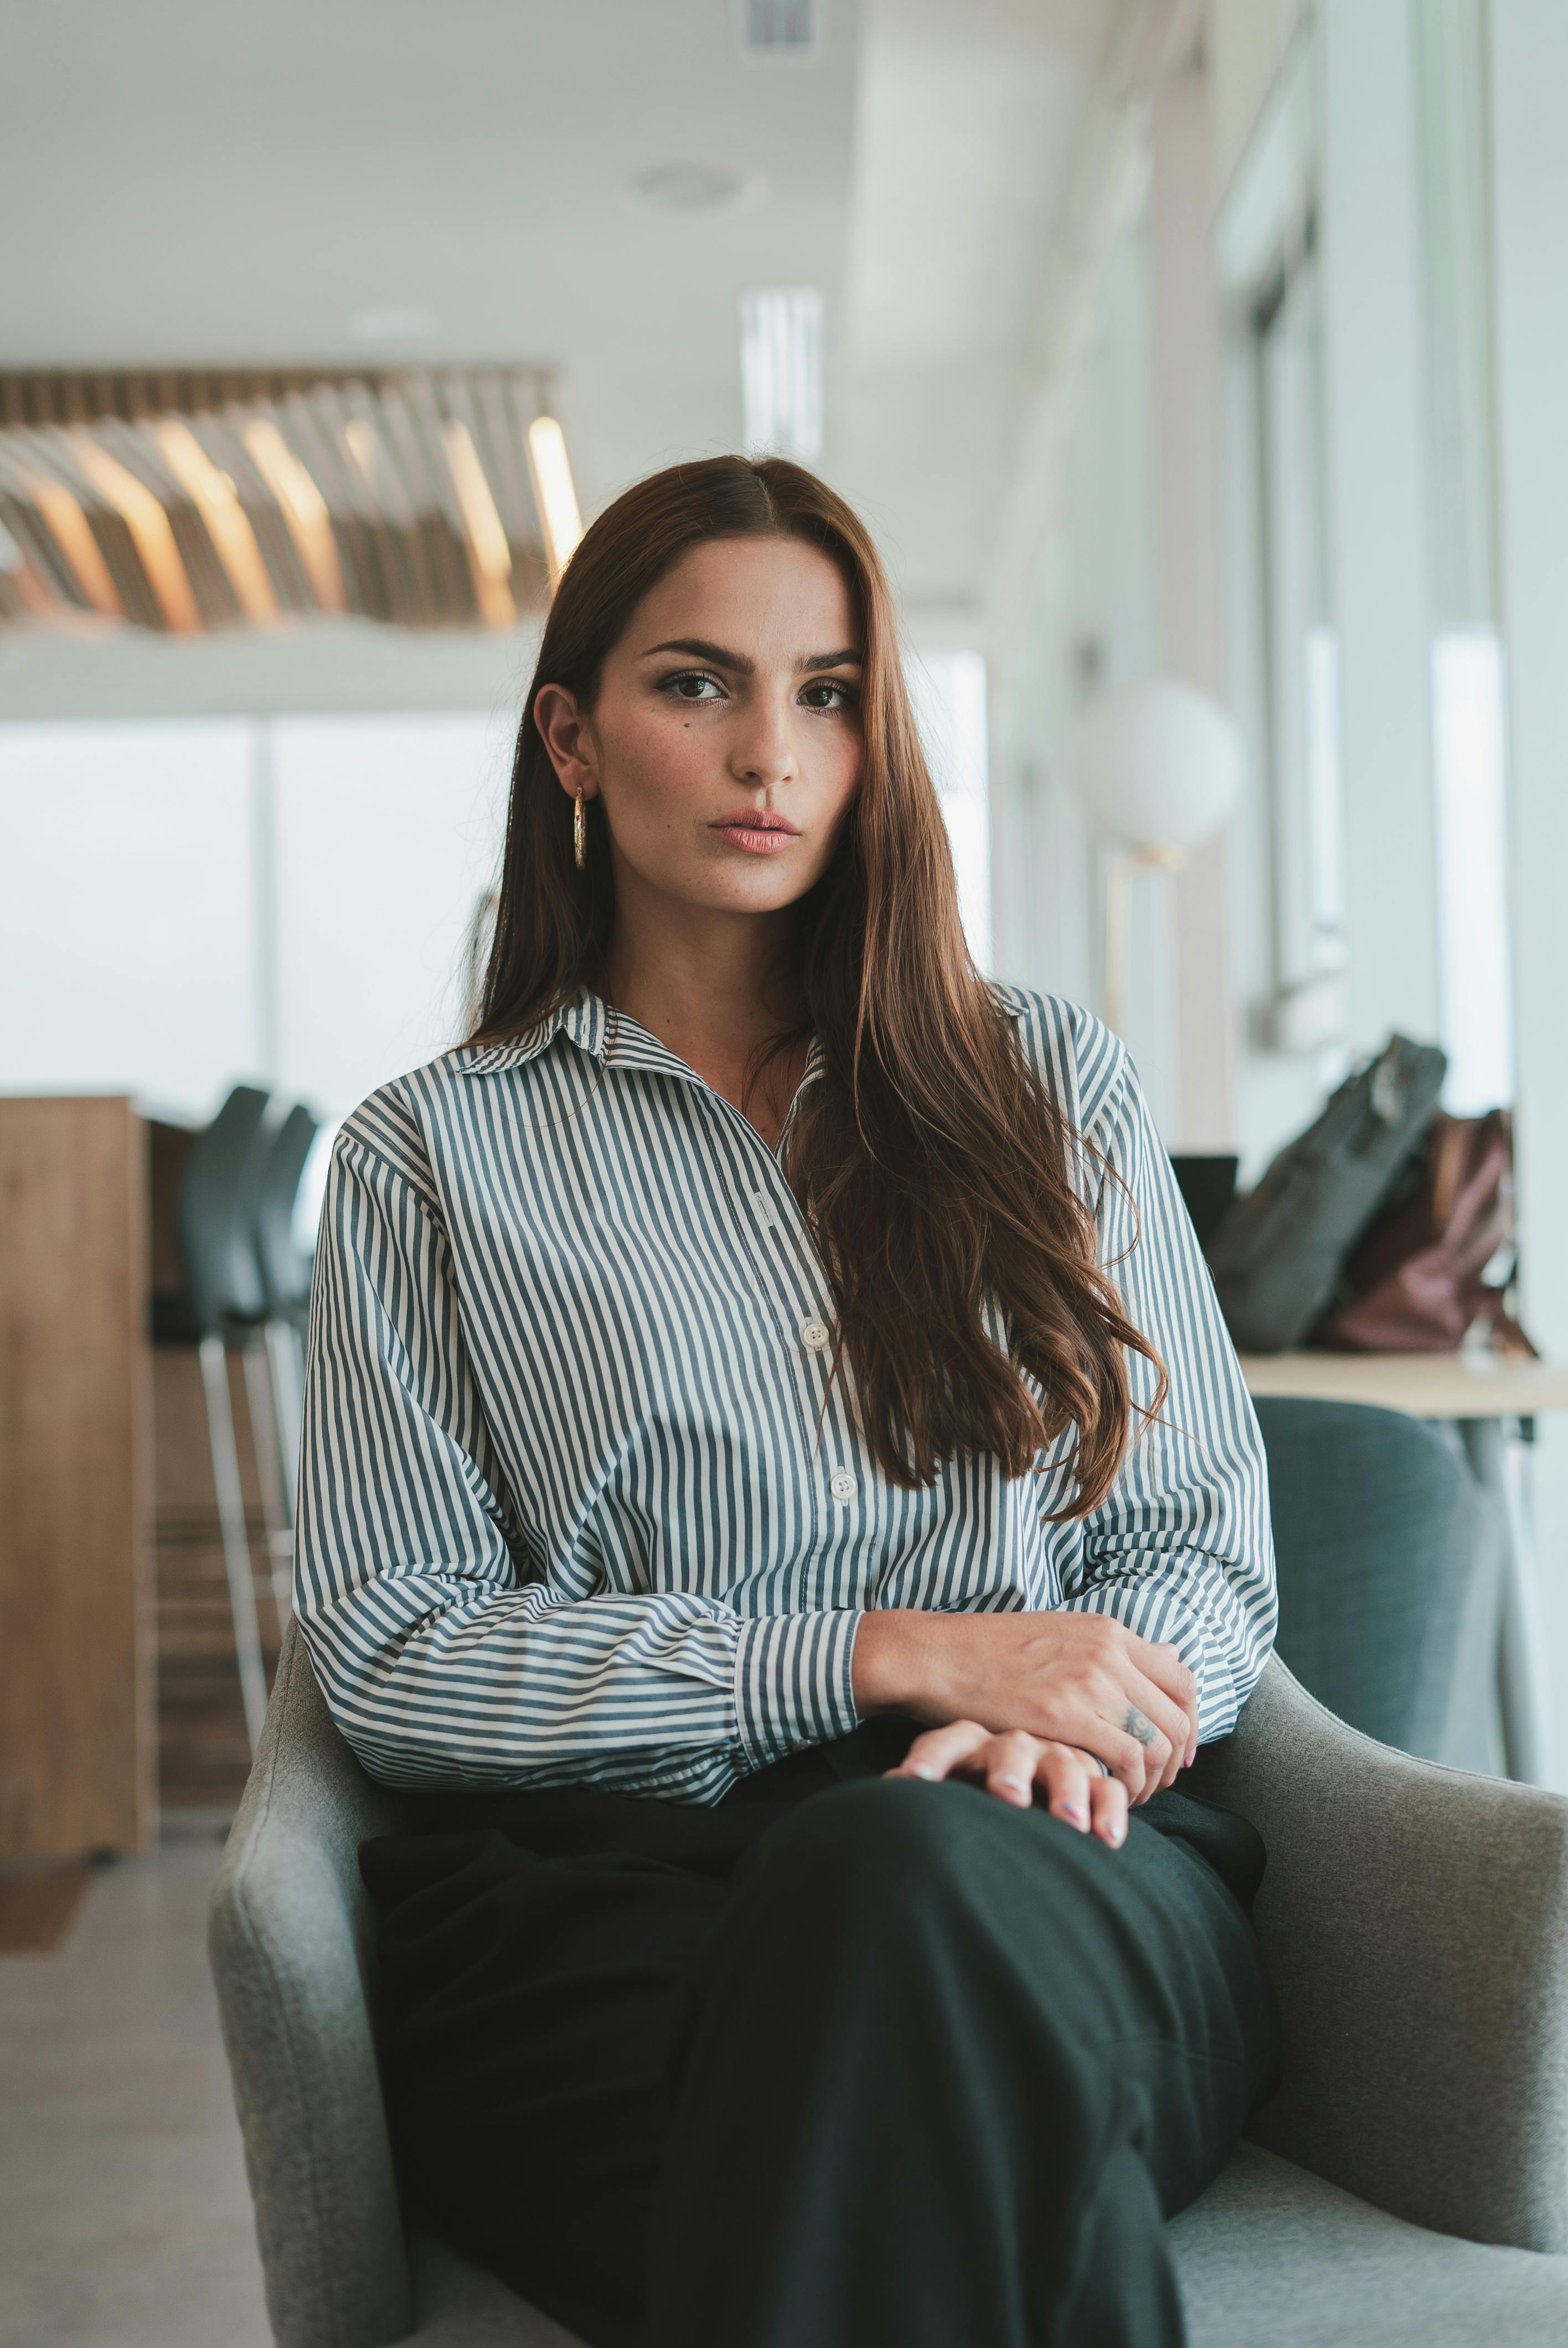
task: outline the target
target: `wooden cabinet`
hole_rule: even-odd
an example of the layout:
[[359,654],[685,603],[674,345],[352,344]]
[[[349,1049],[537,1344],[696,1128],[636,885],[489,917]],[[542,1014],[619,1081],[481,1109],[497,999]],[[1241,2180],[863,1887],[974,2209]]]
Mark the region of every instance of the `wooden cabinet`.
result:
[[149,1544],[151,1485],[148,1331],[147,1136],[143,1123],[126,1098],[0,1098],[0,1859],[28,1859],[147,1848],[155,1829],[155,1738]]

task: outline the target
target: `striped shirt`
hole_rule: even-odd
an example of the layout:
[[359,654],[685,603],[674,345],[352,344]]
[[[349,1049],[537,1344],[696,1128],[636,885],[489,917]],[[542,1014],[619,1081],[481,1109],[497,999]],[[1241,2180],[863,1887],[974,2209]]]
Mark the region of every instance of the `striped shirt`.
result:
[[[745,1118],[641,1026],[586,993],[518,1042],[458,1048],[374,1093],[343,1127],[333,1150],[313,1299],[298,1535],[297,1612],[333,1717],[372,1776],[399,1786],[596,1785],[704,1804],[777,1756],[853,1729],[852,1653],[866,1609],[1097,1611],[1179,1649],[1198,1683],[1202,1736],[1226,1733],[1263,1667],[1276,1617],[1262,1441],[1191,1225],[1122,1044],[1081,1009],[1011,989],[998,994],[1071,1124],[1093,1146],[1077,1163],[1106,1265],[1169,1369],[1171,1395],[1158,1424],[1133,1444],[1111,1494],[1086,1519],[1048,1522],[1071,1494],[1071,1430],[1017,1479],[988,1454],[958,1455],[921,1490],[891,1484],[856,1430],[845,1365],[831,1380],[835,1302],[779,1159]],[[1148,1400],[1153,1373],[1132,1356],[1133,1394]]]

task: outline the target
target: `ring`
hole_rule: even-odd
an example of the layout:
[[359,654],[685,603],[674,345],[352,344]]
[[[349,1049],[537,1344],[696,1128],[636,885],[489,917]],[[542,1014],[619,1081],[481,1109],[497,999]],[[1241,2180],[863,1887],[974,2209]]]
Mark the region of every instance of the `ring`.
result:
[[1154,1726],[1139,1709],[1129,1705],[1124,1723],[1124,1731],[1146,1749],[1152,1746],[1158,1733]]

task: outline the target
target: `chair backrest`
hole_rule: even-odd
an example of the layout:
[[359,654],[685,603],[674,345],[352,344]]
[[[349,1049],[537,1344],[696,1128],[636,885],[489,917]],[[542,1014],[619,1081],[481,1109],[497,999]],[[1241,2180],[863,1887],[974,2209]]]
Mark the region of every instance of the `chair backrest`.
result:
[[319,1124],[310,1108],[297,1103],[269,1136],[266,1154],[255,1188],[252,1212],[253,1239],[268,1309],[274,1316],[298,1315],[308,1303],[312,1267],[293,1236],[294,1211],[302,1174]]
[[251,2182],[272,2331],[282,2348],[384,2348],[414,2328],[409,2275],[370,2014],[374,1919],[357,1869],[360,1843],[396,1824],[394,1800],[368,1778],[329,1717],[296,1623],[290,1622],[255,1765],[227,1845],[210,1907],[209,1946]]
[[1322,1401],[1264,1398],[1256,1406],[1267,1454],[1279,1585],[1278,1654],[1299,1682],[1337,1716],[1383,1745],[1437,1761],[1468,1758],[1450,1748],[1468,1602],[1479,1576],[1495,1584],[1493,1532],[1481,1488],[1447,1431],[1392,1410]]
[[266,1148],[261,1130],[270,1097],[268,1092],[247,1085],[233,1087],[210,1124],[191,1147],[181,1176],[177,1213],[178,1231],[196,1324],[203,1336],[220,1334],[233,1318],[259,1318],[266,1307],[246,1203],[247,1184],[253,1179],[259,1148]]

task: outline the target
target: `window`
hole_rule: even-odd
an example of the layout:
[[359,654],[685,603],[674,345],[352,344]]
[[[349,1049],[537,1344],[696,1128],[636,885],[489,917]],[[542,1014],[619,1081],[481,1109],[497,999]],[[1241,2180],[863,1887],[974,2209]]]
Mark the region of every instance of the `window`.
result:
[[339,1117],[376,1085],[445,1049],[465,1025],[465,951],[477,908],[498,862],[507,745],[488,716],[463,712],[439,716],[0,726],[0,1091],[125,1091],[176,1113],[205,1117],[237,1078],[260,1079]]

